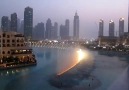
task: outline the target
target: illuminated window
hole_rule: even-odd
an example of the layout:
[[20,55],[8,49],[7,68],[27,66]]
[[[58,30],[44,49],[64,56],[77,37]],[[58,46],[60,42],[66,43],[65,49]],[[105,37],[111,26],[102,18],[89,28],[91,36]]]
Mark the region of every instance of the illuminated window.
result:
[[18,53],[18,50],[14,51],[17,53]]

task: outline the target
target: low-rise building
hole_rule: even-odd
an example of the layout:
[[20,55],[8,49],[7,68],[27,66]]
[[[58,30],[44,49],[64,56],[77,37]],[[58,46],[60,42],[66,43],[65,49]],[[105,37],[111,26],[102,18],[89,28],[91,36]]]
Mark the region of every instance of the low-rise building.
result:
[[0,66],[3,65],[5,67],[9,66],[25,64],[36,63],[36,61],[31,48],[27,47],[25,43],[25,40],[24,35],[23,35],[19,33],[10,31],[11,32],[0,32],[0,54],[1,52],[0,57]]
[[98,37],[98,44],[101,46],[108,46],[113,45],[111,46],[116,45],[117,39],[117,37],[104,36],[100,37]]

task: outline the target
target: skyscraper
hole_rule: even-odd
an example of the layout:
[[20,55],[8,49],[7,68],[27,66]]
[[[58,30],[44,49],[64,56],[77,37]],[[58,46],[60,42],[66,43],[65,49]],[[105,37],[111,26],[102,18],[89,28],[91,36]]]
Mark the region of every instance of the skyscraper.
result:
[[66,19],[65,23],[66,31],[65,29],[66,33],[66,37],[69,38],[69,21],[70,20]]
[[123,36],[124,34],[124,18],[120,18],[119,21],[119,37]]
[[44,23],[40,22],[42,23],[38,23],[34,28],[33,33],[33,39],[38,40],[43,40],[45,37],[45,32]]
[[58,37],[58,23],[56,21],[54,24],[55,32],[55,36],[57,40]]
[[20,23],[20,28],[19,32],[22,34],[24,34],[24,19],[22,19]]
[[76,11],[74,18],[74,22],[72,23],[74,23],[73,27],[74,31],[73,29],[73,35],[74,39],[79,39],[79,17]]
[[70,39],[69,38],[69,20],[67,19],[66,18],[65,25],[60,25],[60,35],[61,39],[66,40]]
[[19,18],[17,18],[17,32],[21,31],[20,30],[21,22]]
[[33,24],[33,9],[29,7],[26,7],[24,11],[24,34],[26,39],[31,39],[32,38],[32,34]]
[[114,29],[115,31],[115,25],[113,20],[110,20],[109,23],[109,37],[114,37],[114,31],[115,33]]
[[129,10],[128,12],[128,34],[129,32]]
[[54,24],[54,26],[52,26],[51,33],[51,39],[57,39],[58,37],[58,25],[56,21]]
[[52,24],[50,19],[49,17],[46,23],[46,27],[45,38],[47,39],[51,39],[51,34]]
[[55,29],[53,25],[51,28],[51,39],[54,40],[55,38]]
[[105,22],[101,19],[100,18],[99,25],[99,35],[97,36],[102,37],[103,35],[104,23]]
[[1,19],[1,27],[2,31],[8,31],[10,26],[9,22],[10,24],[8,17],[7,16],[3,16]]
[[65,40],[66,38],[66,26],[64,25],[60,25],[60,36],[62,40]]
[[11,24],[10,22],[11,26],[10,29],[11,27],[11,31],[13,31],[17,32],[17,15],[18,14],[14,13],[12,14],[11,15]]

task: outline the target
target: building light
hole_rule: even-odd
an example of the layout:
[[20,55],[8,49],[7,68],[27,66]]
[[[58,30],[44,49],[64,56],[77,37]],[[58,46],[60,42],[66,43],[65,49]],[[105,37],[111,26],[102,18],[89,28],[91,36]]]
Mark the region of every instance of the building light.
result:
[[18,50],[14,51],[17,53],[18,53]]
[[106,47],[103,47],[103,49],[106,49]]
[[88,40],[86,43],[87,44],[89,44]]
[[23,50],[24,53],[26,50]]

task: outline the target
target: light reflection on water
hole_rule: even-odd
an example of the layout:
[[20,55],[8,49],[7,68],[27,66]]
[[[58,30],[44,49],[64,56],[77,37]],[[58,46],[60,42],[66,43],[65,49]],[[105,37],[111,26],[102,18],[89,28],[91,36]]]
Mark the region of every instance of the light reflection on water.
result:
[[78,48],[73,48],[69,49],[66,49],[65,52],[61,53],[59,50],[58,54],[59,52],[57,59],[58,57],[57,62],[57,75],[60,75],[75,67],[76,65],[83,61],[87,62],[89,60],[93,60],[93,56],[92,55],[89,51],[85,49],[85,50]]
[[23,68],[19,69],[16,69],[4,70],[1,71],[0,74],[1,77],[14,75],[20,73],[25,73],[29,71],[29,70],[30,69],[26,68],[21,69]]

